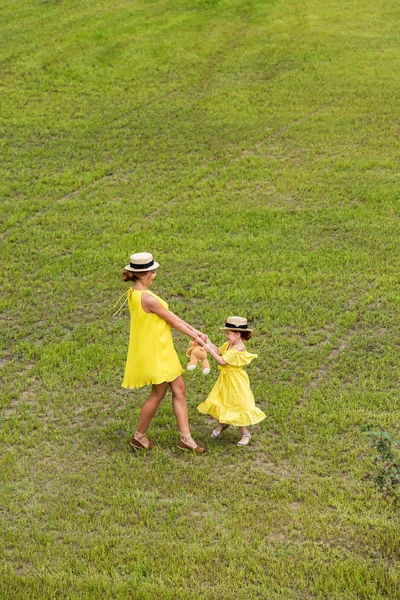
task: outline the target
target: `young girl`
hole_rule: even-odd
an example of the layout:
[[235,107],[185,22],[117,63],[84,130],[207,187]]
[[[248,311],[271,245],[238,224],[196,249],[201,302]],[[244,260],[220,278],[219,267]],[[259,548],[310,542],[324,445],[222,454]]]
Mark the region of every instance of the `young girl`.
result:
[[211,437],[215,439],[219,438],[222,432],[231,425],[240,427],[241,437],[237,444],[238,447],[249,445],[251,435],[246,426],[257,423],[266,418],[265,414],[255,406],[254,398],[250,388],[248,376],[242,367],[249,364],[257,355],[248,353],[243,342],[251,338],[251,331],[248,327],[246,318],[232,316],[227,319],[224,329],[226,333],[227,342],[219,348],[208,340],[201,343],[204,347],[218,363],[220,372],[218,379],[207,399],[197,407],[202,414],[209,414],[218,420],[218,426],[211,432]]

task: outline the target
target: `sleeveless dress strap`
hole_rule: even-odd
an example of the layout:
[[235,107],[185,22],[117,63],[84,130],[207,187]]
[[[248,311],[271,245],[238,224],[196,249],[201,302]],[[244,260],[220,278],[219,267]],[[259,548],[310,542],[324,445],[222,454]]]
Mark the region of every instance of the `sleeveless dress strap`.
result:
[[122,309],[125,305],[128,300],[130,293],[132,293],[132,289],[130,288],[118,299],[113,308],[115,309],[124,297],[126,298],[122,301],[122,302],[119,307],[113,315],[114,318]]

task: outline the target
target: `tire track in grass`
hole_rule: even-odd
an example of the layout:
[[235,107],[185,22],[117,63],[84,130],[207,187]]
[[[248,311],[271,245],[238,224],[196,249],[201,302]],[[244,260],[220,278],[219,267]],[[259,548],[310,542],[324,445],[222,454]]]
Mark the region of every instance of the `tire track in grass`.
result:
[[[330,369],[330,365],[323,362],[318,368],[314,376],[311,380],[307,385],[304,393],[302,397],[298,403],[300,405],[304,404],[307,399],[310,392],[315,389],[318,388],[322,381],[326,376]],[[341,343],[338,348],[333,349],[327,357],[326,361],[336,360],[341,352],[347,347],[350,339],[353,333],[353,329],[351,329],[345,337]]]
[[352,338],[356,332],[361,319],[361,315],[367,310],[368,306],[373,300],[373,286],[369,286],[368,291],[361,296],[358,300],[351,302],[351,309],[353,312],[357,312],[357,317],[343,337],[339,345],[331,351],[327,357],[323,360],[317,368],[313,377],[307,384],[302,395],[297,402],[297,407],[302,408],[314,390],[318,389],[341,354],[348,346]]

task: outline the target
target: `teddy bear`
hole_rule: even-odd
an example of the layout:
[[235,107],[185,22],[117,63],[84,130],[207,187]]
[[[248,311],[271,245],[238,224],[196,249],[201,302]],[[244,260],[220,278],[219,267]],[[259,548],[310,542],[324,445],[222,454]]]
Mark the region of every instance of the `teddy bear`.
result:
[[210,365],[207,359],[207,352],[200,345],[193,341],[190,341],[189,349],[187,350],[186,355],[190,357],[190,361],[187,366],[187,370],[191,371],[195,369],[199,360],[202,364],[202,373],[206,375],[210,373]]

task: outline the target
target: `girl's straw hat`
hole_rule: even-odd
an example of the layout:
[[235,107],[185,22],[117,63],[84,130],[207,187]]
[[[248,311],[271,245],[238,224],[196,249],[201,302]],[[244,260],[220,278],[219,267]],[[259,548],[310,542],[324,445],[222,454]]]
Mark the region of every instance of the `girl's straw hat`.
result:
[[248,327],[247,323],[247,319],[244,318],[239,316],[231,316],[226,319],[225,327],[219,328],[221,329],[233,331],[254,331]]
[[154,262],[152,254],[145,252],[138,253],[130,255],[130,264],[125,267],[125,271],[126,270],[133,272],[145,272],[154,270],[159,267],[159,263]]

